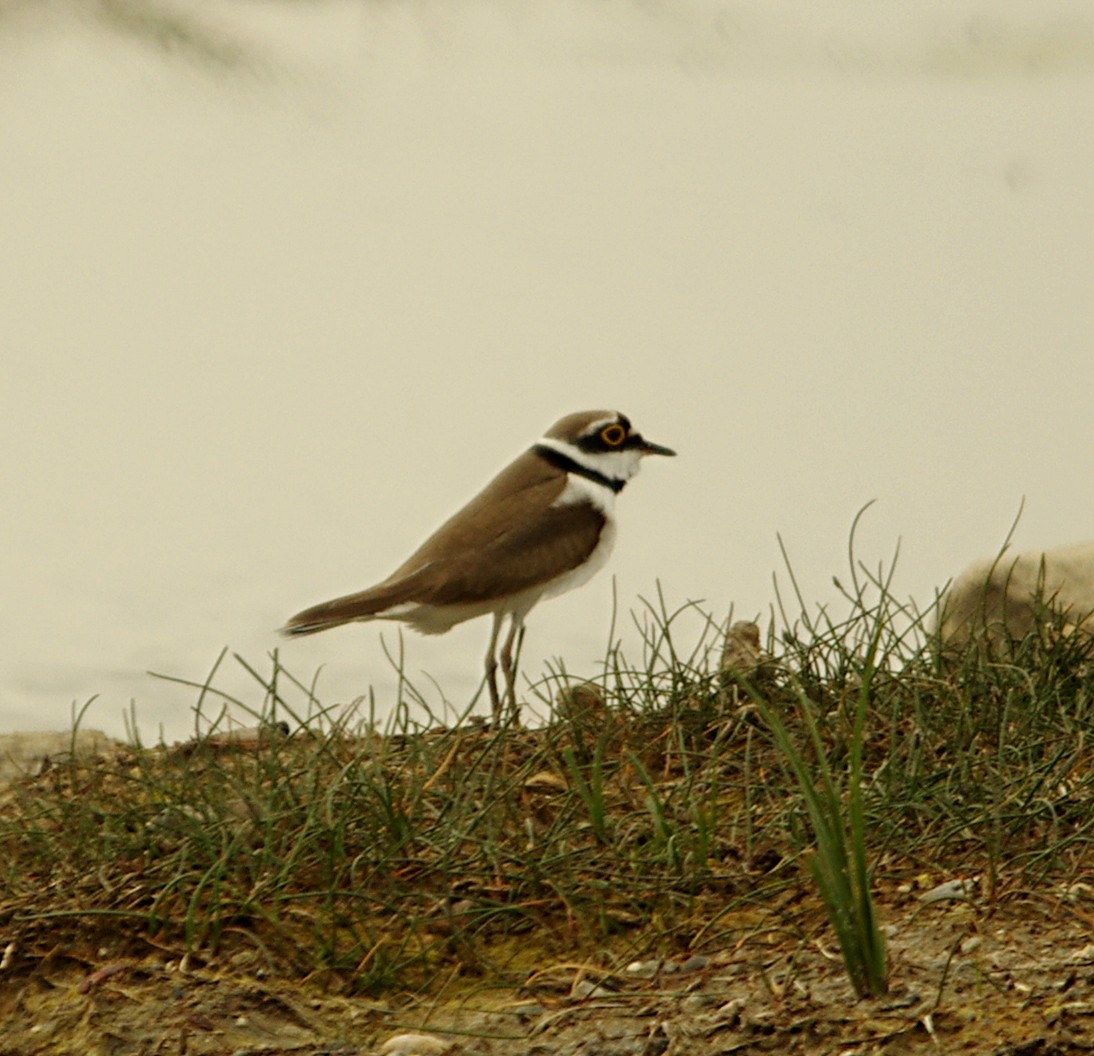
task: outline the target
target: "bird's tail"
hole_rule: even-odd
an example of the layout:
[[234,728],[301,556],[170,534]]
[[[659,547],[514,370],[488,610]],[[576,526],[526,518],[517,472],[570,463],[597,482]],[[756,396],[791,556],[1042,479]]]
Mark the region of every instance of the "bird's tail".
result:
[[301,636],[311,634],[352,622],[372,619],[387,615],[393,608],[409,600],[409,585],[405,579],[390,584],[384,583],[364,591],[342,597],[310,607],[293,616],[280,631],[284,636]]

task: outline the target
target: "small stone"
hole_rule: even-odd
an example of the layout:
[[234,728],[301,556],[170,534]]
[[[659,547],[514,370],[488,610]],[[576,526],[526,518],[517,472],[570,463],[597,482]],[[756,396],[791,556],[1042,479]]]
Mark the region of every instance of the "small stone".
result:
[[709,1009],[717,1003],[717,999],[713,995],[696,992],[688,995],[682,1002],[682,1007],[689,1012],[697,1012]]
[[527,1001],[508,1007],[506,1011],[522,1019],[533,1018],[546,1014],[547,1008],[537,1001]]
[[704,969],[710,965],[710,957],[700,954],[693,954],[684,961],[680,966],[680,971],[686,973],[699,971]]
[[448,1051],[450,1043],[434,1036],[416,1033],[404,1033],[392,1037],[381,1046],[380,1051],[385,1056],[432,1056]]
[[583,979],[578,981],[573,987],[571,991],[571,996],[579,999],[598,998],[615,996],[614,992],[592,981]]
[[592,721],[602,721],[607,712],[607,708],[603,691],[593,683],[581,683],[581,684],[564,688],[556,696],[554,704],[555,713],[558,718],[578,725],[587,724]]
[[761,646],[761,637],[759,627],[752,621],[738,621],[728,629],[720,662],[720,668],[723,678],[733,680],[742,678],[750,680],[765,674],[771,659]]
[[955,879],[938,885],[922,895],[920,900],[925,904],[939,901],[954,900],[969,901],[971,896],[975,889],[975,881],[968,879]]

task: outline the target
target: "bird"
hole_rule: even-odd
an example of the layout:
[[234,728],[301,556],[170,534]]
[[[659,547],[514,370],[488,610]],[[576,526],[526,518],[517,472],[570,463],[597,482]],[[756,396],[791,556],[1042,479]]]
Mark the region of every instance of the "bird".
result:
[[[624,413],[593,409],[563,416],[422,543],[402,565],[375,586],[307,608],[291,617],[281,631],[289,637],[308,635],[356,621],[398,620],[427,635],[443,633],[462,622],[490,614],[493,620],[485,661],[485,680],[489,689],[493,721],[499,722],[504,709],[516,717],[516,662],[527,616],[536,603],[583,585],[607,562],[616,538],[615,499],[649,455],[674,456],[676,451],[644,439]],[[495,672],[500,662],[505,682],[505,701],[499,695]],[[499,637],[506,618],[510,625],[499,652]]]

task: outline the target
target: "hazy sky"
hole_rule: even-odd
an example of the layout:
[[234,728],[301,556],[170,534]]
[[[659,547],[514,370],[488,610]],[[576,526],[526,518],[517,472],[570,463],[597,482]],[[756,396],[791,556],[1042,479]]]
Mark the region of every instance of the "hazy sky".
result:
[[[1094,16],[1088,2],[775,3],[336,3],[200,4],[203,27],[243,44],[249,63],[228,71],[73,16],[0,25],[0,505],[1,509],[0,729],[65,726],[72,705],[99,693],[88,723],[118,734],[131,699],[146,737],[186,735],[194,693],[147,677],[148,669],[199,680],[225,645],[261,667],[279,626],[296,609],[380,580],[446,516],[564,412],[615,407],[680,457],[650,462],[619,500],[620,538],[607,574],[532,613],[524,669],[536,676],[549,656],[591,676],[607,640],[613,572],[624,613],[661,584],[670,606],[698,598],[717,616],[767,613],[782,534],[807,600],[831,602],[855,511],[876,498],[861,528],[859,556],[874,566],[902,544],[895,589],[925,605],[951,574],[1000,545],[1024,497],[1016,541],[1023,549],[1094,538],[1094,493],[1089,484],[1094,363]],[[393,682],[379,639],[397,644],[396,630],[372,625],[280,645],[283,662],[305,679],[321,664],[324,699],[349,700],[373,684],[385,703]],[[480,620],[441,638],[405,637],[409,673],[428,672],[457,706],[473,691],[490,625]]]

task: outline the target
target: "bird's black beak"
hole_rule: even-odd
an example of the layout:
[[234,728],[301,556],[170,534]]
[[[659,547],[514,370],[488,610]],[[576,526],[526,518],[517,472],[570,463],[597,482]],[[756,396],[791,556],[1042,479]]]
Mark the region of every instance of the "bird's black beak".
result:
[[635,441],[635,446],[643,456],[648,455],[676,456],[676,452],[669,448],[646,440],[638,435],[631,438]]

